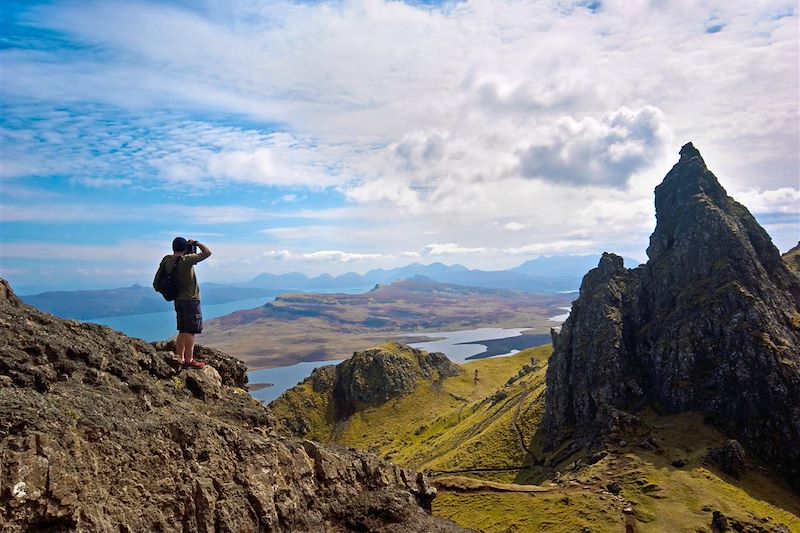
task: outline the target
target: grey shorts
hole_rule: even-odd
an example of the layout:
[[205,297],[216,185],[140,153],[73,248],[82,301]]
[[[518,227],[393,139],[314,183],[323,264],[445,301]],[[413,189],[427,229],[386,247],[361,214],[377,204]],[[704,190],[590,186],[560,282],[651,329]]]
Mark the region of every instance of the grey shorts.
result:
[[198,334],[202,332],[202,314],[199,300],[175,300],[174,304],[177,318],[177,330],[182,333],[187,333]]

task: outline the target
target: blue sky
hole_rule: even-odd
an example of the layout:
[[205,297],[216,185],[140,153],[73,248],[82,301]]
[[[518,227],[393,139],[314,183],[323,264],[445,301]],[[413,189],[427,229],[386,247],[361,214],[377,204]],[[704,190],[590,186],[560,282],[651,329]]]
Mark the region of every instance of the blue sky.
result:
[[675,162],[680,145],[693,140],[728,191],[754,213],[784,251],[800,240],[800,65],[797,9],[795,1],[735,2],[700,1],[619,2],[531,1],[396,2],[343,0],[334,2],[152,2],[106,1],[4,2],[0,15],[0,274],[18,287],[106,287],[149,282],[156,263],[177,233],[206,242],[216,252],[200,274],[207,281],[240,281],[264,272],[335,273],[436,261],[500,270],[542,254],[615,252],[642,259],[654,221],[652,190]]

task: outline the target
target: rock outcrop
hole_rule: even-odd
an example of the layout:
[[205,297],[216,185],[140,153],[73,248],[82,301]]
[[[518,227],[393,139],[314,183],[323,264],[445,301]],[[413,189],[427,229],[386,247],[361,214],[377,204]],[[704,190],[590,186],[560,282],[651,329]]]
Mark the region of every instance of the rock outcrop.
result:
[[626,270],[620,257],[604,253],[597,268],[586,274],[570,315],[559,334],[553,333],[554,350],[547,372],[546,407],[543,424],[546,443],[552,447],[570,437],[585,445],[633,420],[629,413],[648,405],[666,413],[690,410],[702,412],[708,420],[785,473],[796,488],[800,488],[800,391],[800,279],[789,270],[771,240],[743,205],[729,197],[705,164],[698,151],[690,143],[681,148],[679,161],[655,190],[657,226],[650,240],[647,264]]
[[101,326],[61,320],[19,303],[5,281],[0,280],[0,527],[5,532],[30,531],[435,531],[461,531],[456,525],[428,516],[420,505],[429,506],[435,491],[416,473],[391,465],[370,454],[331,448],[277,435],[270,410],[247,395],[237,361],[221,353],[199,349],[210,364],[202,371],[176,371],[172,354]]
[[[317,368],[301,383],[286,392],[270,404],[278,415],[278,424],[290,433],[302,438],[310,435],[321,440],[327,440],[321,430],[339,422],[345,421],[360,408],[379,405],[414,392],[423,380],[432,383],[461,374],[463,370],[441,353],[431,353],[394,342],[390,342],[371,349],[355,352],[351,358],[338,364]],[[322,420],[319,413],[326,413]]]
[[461,369],[441,353],[431,353],[395,343],[390,343],[383,346],[354,353],[352,357],[337,365],[333,389],[334,402],[337,418],[342,419],[353,413],[358,404],[381,404],[395,397],[410,393],[416,388],[418,377],[433,380],[442,379],[460,374]]

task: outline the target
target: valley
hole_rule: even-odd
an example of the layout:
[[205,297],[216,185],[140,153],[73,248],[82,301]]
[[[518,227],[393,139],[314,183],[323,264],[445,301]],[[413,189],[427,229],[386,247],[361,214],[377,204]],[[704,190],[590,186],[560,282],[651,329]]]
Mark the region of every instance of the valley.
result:
[[[716,511],[724,514],[730,522],[771,531],[800,531],[800,500],[765,463],[748,456],[746,473],[738,480],[708,458],[709,451],[724,447],[727,439],[721,432],[705,424],[698,414],[659,415],[648,408],[636,414],[639,421],[614,435],[599,452],[566,447],[545,452],[540,430],[544,408],[545,377],[552,347],[542,346],[507,357],[464,362],[458,375],[441,379],[434,374],[424,378],[421,366],[414,365],[418,385],[411,393],[392,396],[386,401],[360,402],[351,416],[337,418],[337,401],[332,371],[321,369],[269,406],[285,430],[305,438],[370,451],[397,464],[426,472],[439,491],[433,507],[434,514],[452,520],[464,527],[482,531],[579,531],[620,532],[625,524],[625,508],[631,508],[639,532],[704,531]],[[411,348],[389,343],[379,348],[389,375],[406,360],[413,362],[418,357]],[[360,375],[374,382],[381,376],[365,364]]]

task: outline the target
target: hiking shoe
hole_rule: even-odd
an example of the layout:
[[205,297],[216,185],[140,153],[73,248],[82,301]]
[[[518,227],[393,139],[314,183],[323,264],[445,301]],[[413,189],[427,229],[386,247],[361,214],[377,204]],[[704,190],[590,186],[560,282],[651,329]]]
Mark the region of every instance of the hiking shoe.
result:
[[184,364],[184,368],[187,369],[200,369],[204,367],[205,363],[194,360],[187,362]]

